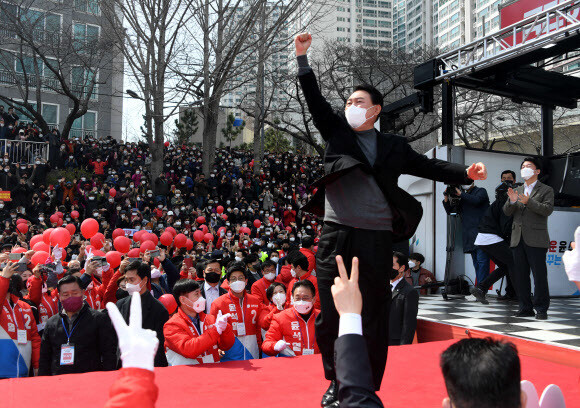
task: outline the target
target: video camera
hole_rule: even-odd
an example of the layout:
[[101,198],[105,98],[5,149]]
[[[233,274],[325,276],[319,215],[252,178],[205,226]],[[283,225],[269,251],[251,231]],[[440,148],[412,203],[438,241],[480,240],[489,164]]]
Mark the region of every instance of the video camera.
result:
[[459,193],[458,195],[456,189],[462,189],[462,186],[461,186],[457,184],[450,184],[452,185],[447,185],[447,186],[443,193],[444,196],[448,197],[449,201],[449,205],[453,208],[458,206],[461,199]]

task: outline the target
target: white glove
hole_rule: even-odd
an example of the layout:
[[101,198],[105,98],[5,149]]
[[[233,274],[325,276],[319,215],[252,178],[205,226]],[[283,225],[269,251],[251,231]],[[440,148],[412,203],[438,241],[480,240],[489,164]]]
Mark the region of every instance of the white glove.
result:
[[221,311],[219,311],[218,314],[216,321],[215,326],[219,334],[221,335],[226,328],[227,326],[227,319],[232,315],[229,313],[222,315]]
[[119,347],[124,368],[132,367],[146,369],[152,371],[154,370],[154,359],[159,343],[155,332],[151,330],[142,329],[142,319],[141,298],[138,292],[132,294],[130,313],[129,325],[126,324],[116,305],[111,302],[107,303],[106,307],[118,337],[119,343]]
[[87,250],[86,249],[85,256],[85,263],[89,262],[92,258],[94,255],[91,249]]
[[62,257],[62,252],[59,247],[60,246],[56,245],[53,250],[52,253],[53,258],[55,261],[55,262],[61,259]]
[[283,340],[280,340],[275,344],[274,349],[275,351],[280,352],[282,351],[290,344]]
[[562,257],[564,264],[566,272],[570,281],[580,282],[580,250],[578,247],[580,240],[580,227],[578,227],[575,232],[575,243],[576,247],[570,251],[566,251]]

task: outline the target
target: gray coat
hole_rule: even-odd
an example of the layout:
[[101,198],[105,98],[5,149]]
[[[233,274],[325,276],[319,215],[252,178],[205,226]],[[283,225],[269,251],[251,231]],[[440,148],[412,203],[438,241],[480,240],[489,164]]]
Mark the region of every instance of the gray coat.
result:
[[[510,247],[516,247],[519,243],[522,236],[525,244],[531,247],[548,248],[550,244],[547,221],[549,215],[553,212],[554,202],[554,192],[552,188],[538,181],[531,192],[528,203],[525,205],[518,201],[512,205],[509,196],[502,209],[506,215],[513,217],[511,240]],[[524,186],[523,185],[514,189],[520,194],[524,194]]]

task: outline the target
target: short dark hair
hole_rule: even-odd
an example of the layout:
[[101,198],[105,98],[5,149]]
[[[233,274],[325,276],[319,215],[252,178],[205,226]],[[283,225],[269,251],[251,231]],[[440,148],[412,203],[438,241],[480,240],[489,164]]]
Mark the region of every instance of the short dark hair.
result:
[[294,295],[295,290],[296,290],[301,287],[304,287],[310,290],[314,298],[315,295],[316,297],[316,289],[313,283],[306,279],[295,282],[292,288],[292,295]]
[[364,91],[370,94],[371,100],[374,105],[378,105],[382,108],[384,103],[384,99],[382,94],[373,86],[369,84],[364,83],[358,85],[354,88],[354,92],[359,91]]
[[199,283],[194,280],[190,279],[181,279],[183,280],[178,280],[175,284],[173,288],[173,295],[175,299],[178,306],[181,306],[181,303],[179,299],[180,296],[186,295],[200,288]]
[[82,280],[77,276],[70,274],[68,274],[59,280],[57,284],[57,288],[60,290],[62,285],[73,283],[77,283],[81,289],[84,289],[82,282]]
[[230,277],[233,272],[239,271],[243,273],[246,280],[247,278],[248,280],[248,274],[247,272],[245,263],[242,261],[239,262],[235,261],[231,263],[228,266],[226,274],[226,278],[229,282]]
[[542,165],[541,164],[540,160],[538,158],[530,157],[526,157],[522,162],[520,166],[520,167],[522,166],[524,162],[530,162],[534,164],[536,168],[536,169],[541,170]]
[[269,259],[267,259],[262,263],[261,268],[263,270],[268,267],[272,267],[276,268],[277,264]]
[[511,174],[515,182],[516,176],[516,175],[514,171],[510,170],[505,170],[501,173],[500,178],[505,174]]
[[211,264],[216,263],[220,265],[220,269],[221,267],[221,263],[219,260],[215,259],[209,259],[202,262],[202,269],[204,272],[206,268]]
[[151,280],[151,270],[150,265],[147,264],[139,260],[134,260],[136,261],[132,261],[126,268],[126,271],[136,270],[137,275],[142,279],[146,278],[147,276],[149,283]]
[[313,246],[314,245],[314,241],[313,237],[309,236],[306,236],[302,237],[302,247],[305,248],[309,248]]
[[404,266],[404,270],[407,270],[408,266],[408,256],[404,254],[401,252],[396,251],[394,252],[393,253],[393,257],[395,257],[399,266]]
[[252,263],[253,263],[260,259],[256,253],[251,253],[245,257],[244,260],[244,261],[246,265]]
[[520,384],[521,378],[520,362],[516,347],[511,343],[506,343],[487,338],[462,339],[448,348],[442,353],[440,363],[448,394],[454,407],[459,408],[519,408],[521,404]]
[[266,295],[269,302],[272,302],[272,297],[274,293],[274,291],[277,287],[281,287],[285,290],[283,291],[286,292],[286,287],[280,282],[273,282],[266,290]]
[[411,259],[419,261],[422,265],[425,261],[425,259],[423,255],[419,253],[411,253],[408,258]]
[[288,255],[292,257],[291,258],[290,262],[292,266],[298,266],[302,269],[307,271],[309,268],[309,264],[308,259],[305,255],[298,251],[293,251]]

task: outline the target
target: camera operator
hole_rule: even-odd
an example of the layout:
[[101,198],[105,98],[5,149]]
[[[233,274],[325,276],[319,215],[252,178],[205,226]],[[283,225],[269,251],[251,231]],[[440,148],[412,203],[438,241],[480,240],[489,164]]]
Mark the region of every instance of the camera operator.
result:
[[[455,213],[460,215],[462,225],[463,247],[464,253],[470,253],[476,273],[476,279],[478,283],[482,281],[488,276],[490,263],[488,255],[481,249],[474,245],[475,240],[478,233],[478,226],[482,218],[490,204],[487,192],[484,188],[476,187],[473,183],[464,190],[457,186],[451,185],[445,190],[443,204],[447,214],[451,214]],[[476,300],[474,296],[472,300]]]

